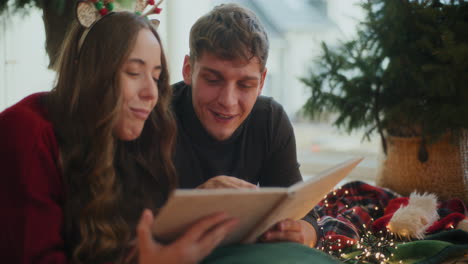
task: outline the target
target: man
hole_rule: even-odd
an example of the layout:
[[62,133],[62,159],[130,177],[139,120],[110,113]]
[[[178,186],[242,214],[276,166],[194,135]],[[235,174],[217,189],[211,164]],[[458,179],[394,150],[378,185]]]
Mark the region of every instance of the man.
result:
[[[178,138],[175,161],[180,188],[256,188],[256,186],[289,186],[302,180],[296,156],[295,136],[290,122],[282,107],[271,98],[260,96],[267,72],[265,65],[268,57],[269,42],[265,30],[253,12],[234,4],[227,4],[216,7],[193,25],[190,34],[190,56],[185,57],[183,68],[183,81],[174,85],[174,94],[173,107],[178,121]],[[298,221],[288,219],[280,222],[262,236],[262,241],[294,241],[313,247],[317,240],[317,225],[314,217],[310,215]]]

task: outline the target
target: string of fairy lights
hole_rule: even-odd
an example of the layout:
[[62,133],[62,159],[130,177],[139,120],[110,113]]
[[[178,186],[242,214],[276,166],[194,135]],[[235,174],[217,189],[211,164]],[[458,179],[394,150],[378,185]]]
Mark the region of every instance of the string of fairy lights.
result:
[[[330,213],[336,214],[336,220],[340,221],[345,220],[351,223],[363,223],[362,226],[357,225],[347,226],[349,232],[348,236],[336,234],[332,235],[322,235],[319,249],[337,258],[344,263],[363,264],[371,263],[372,264],[403,263],[403,260],[398,260],[398,256],[395,256],[399,245],[403,245],[409,242],[421,239],[394,228],[395,234],[387,226],[381,230],[373,225],[379,226],[383,223],[376,223],[375,219],[382,217],[384,213],[384,208],[388,205],[383,203],[384,199],[379,199],[378,195],[371,194],[374,198],[367,199],[362,197],[369,197],[368,193],[354,193],[353,189],[344,189],[340,187],[327,194],[322,200],[322,206],[318,207],[316,213],[325,217],[332,217]],[[450,220],[444,224],[445,226],[444,230],[455,229],[455,220]],[[321,227],[321,233],[324,234],[324,227]],[[324,223],[329,220],[323,219]],[[318,222],[322,221],[319,217]]]
[[[380,231],[375,233],[370,230],[366,224],[363,224],[358,231],[359,235],[358,241],[337,239],[332,239],[332,236],[325,237],[322,241],[322,245],[319,249],[337,258],[344,263],[352,263],[356,264],[360,263],[385,264],[390,262],[394,256],[394,251],[399,248],[396,245],[394,233],[387,229],[387,232]],[[325,196],[323,201],[325,208],[333,210],[337,208],[329,202],[340,199],[349,194],[348,190],[344,191],[341,197],[337,196],[337,191],[336,190]],[[356,212],[354,208],[353,209],[343,212],[341,215],[352,223],[352,214]],[[379,208],[378,206],[371,206],[370,214],[378,212]],[[371,217],[371,224],[374,220],[374,217]],[[349,209],[349,207],[346,203],[345,208]],[[341,191],[341,187],[337,189]]]

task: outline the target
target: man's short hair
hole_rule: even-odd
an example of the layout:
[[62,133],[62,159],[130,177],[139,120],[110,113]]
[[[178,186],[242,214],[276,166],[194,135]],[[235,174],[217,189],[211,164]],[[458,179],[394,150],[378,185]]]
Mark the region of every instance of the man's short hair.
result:
[[250,10],[236,4],[224,4],[217,6],[211,11],[197,20],[191,29],[190,36],[190,55],[192,63],[199,59],[203,52],[209,52],[220,58],[229,60],[240,59],[249,61],[253,58],[258,58],[262,71],[264,70],[268,56],[269,46],[269,41],[264,28],[255,14]]

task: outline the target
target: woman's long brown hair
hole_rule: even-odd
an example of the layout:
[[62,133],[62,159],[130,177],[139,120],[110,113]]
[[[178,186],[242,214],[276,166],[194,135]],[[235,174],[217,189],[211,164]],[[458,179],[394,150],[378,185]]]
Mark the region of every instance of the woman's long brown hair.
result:
[[136,224],[143,208],[158,209],[176,184],[175,171],[172,161],[172,156],[176,129],[174,120],[170,110],[171,90],[166,60],[163,51],[161,55],[162,70],[158,83],[159,98],[156,106],[149,117],[139,138],[130,142],[119,141],[112,132],[121,106],[121,94],[118,83],[118,72],[128,57],[136,41],[140,29],[150,29],[161,44],[159,36],[146,19],[131,13],[120,12],[107,15],[94,25],[87,35],[82,47],[78,51],[78,42],[84,30],[78,23],[73,25],[63,47],[58,66],[58,77],[56,86],[46,99],[46,104],[56,131],[61,153],[63,174],[67,193],[64,234],[66,246],[70,256],[75,263],[96,263],[121,259],[130,240],[134,238]]

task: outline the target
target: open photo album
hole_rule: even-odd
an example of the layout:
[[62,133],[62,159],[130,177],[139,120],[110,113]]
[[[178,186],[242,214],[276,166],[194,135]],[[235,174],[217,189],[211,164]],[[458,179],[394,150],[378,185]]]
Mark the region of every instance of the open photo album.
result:
[[214,213],[223,211],[230,216],[238,218],[239,222],[234,232],[230,233],[221,244],[224,245],[238,243],[253,243],[262,234],[276,223],[287,218],[298,220],[302,218],[327,194],[361,162],[362,158],[354,158],[329,168],[305,181],[299,182],[287,188],[275,187],[261,187],[257,189],[178,189],[174,191],[155,219],[153,226],[153,234],[158,241],[169,242],[175,240],[199,219]]

